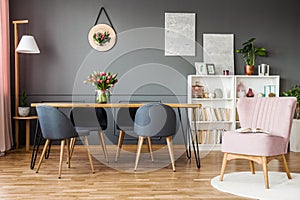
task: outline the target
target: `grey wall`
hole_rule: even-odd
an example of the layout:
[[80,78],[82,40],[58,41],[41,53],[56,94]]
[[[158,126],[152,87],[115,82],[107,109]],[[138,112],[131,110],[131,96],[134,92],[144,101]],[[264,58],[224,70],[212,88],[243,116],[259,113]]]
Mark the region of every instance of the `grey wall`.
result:
[[[155,29],[149,32],[142,27],[164,27],[164,12],[196,12],[196,32],[197,42],[202,45],[202,33],[233,33],[235,37],[235,48],[240,48],[240,44],[252,37],[257,37],[256,44],[265,47],[269,52],[269,57],[257,59],[257,63],[268,63],[271,67],[271,74],[277,74],[281,76],[281,91],[288,89],[291,85],[299,84],[300,67],[298,67],[300,37],[299,14],[300,1],[296,0],[277,1],[271,0],[252,0],[251,2],[243,0],[185,0],[143,0],[53,0],[49,1],[39,0],[10,0],[10,20],[29,19],[30,23],[19,27],[20,33],[29,33],[35,36],[41,51],[40,55],[20,55],[20,89],[25,89],[28,93],[30,101],[52,101],[63,100],[68,101],[74,99],[92,101],[93,88],[88,85],[83,85],[82,81],[94,69],[105,70],[107,66],[109,71],[118,72],[121,79],[114,92],[115,101],[134,98],[132,97],[151,93],[153,99],[162,99],[173,94],[179,98],[174,101],[186,101],[186,76],[195,72],[192,64],[196,61],[202,61],[202,52],[199,48],[195,57],[182,58],[178,57],[165,57],[163,52],[164,38],[162,29]],[[88,30],[94,25],[98,13],[101,6],[105,7],[115,28],[118,35],[118,40],[116,46],[108,52],[94,52],[87,41]],[[153,81],[171,89],[171,93],[165,93],[155,87],[151,90],[144,93],[136,84],[136,80],[144,80],[150,76],[155,77]],[[240,55],[235,55],[235,74],[243,74],[243,64]],[[108,22],[103,14],[98,22]],[[152,74],[148,69],[153,69],[156,73]],[[13,56],[12,58],[12,74],[13,72]],[[160,73],[159,66],[164,73]]]

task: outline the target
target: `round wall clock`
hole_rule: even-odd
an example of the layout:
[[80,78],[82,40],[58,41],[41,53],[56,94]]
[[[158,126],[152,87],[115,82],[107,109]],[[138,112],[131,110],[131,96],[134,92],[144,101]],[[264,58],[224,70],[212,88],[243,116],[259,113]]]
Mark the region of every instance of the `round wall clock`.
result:
[[115,45],[116,41],[116,34],[113,28],[110,26],[106,24],[97,24],[90,29],[88,36],[88,40],[91,46],[95,49],[99,51],[107,51],[109,50]]

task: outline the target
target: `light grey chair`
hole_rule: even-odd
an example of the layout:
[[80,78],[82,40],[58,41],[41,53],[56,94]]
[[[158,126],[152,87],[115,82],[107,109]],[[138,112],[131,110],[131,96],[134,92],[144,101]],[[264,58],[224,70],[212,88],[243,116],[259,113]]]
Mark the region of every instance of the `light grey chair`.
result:
[[[44,106],[37,106],[36,109],[41,130],[43,138],[47,140],[46,141],[36,171],[38,173],[45,154],[48,147],[51,141],[61,141],[60,159],[59,164],[59,169],[58,178],[61,178],[62,163],[64,151],[65,141],[67,145],[67,161],[69,169],[70,167],[70,139],[75,138],[79,136],[73,125],[68,117],[61,111],[53,107],[42,105]],[[88,156],[93,173],[94,172],[91,155],[88,150]],[[83,131],[80,133],[88,135],[90,133],[87,131]]]
[[[154,136],[165,137],[167,142],[169,152],[172,166],[174,173],[175,171],[175,164],[173,147],[172,142],[172,138],[176,133],[176,115],[174,110],[169,106],[159,103],[150,103],[143,106],[138,109],[135,116],[134,127],[134,132],[139,136],[137,153],[136,157],[135,166],[134,170],[136,171],[138,164],[143,143],[144,139],[150,140],[150,138]],[[150,143],[150,154],[153,159],[152,151],[151,142]]]
[[[104,108],[76,107],[71,110],[70,114],[70,118],[72,122],[80,136],[83,136],[84,139],[84,143],[87,147],[89,151],[89,148],[88,139],[86,134],[81,135],[82,130],[83,132],[88,131],[89,133],[93,131],[97,131],[98,135],[106,161],[109,162],[108,157],[108,155],[104,138],[103,131],[107,129],[107,114]],[[71,140],[71,157],[73,152],[75,141],[76,143],[76,138],[75,138]]]
[[[134,128],[134,120],[136,112],[138,108],[136,107],[131,107],[129,108],[121,108],[117,110],[116,117],[115,126],[116,130],[119,130],[119,135],[117,149],[115,160],[117,163],[119,156],[120,158],[120,153],[122,148],[123,142],[125,135],[125,133],[131,136],[135,139]],[[121,101],[118,103],[160,103],[160,101]],[[148,149],[149,147],[150,149],[151,145],[150,137],[147,141]],[[153,157],[151,157],[152,159],[153,161]]]

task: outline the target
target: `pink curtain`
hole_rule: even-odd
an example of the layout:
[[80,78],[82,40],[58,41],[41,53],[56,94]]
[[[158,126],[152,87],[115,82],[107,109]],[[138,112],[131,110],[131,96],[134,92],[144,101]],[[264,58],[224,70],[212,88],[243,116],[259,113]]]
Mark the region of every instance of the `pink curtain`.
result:
[[5,151],[10,149],[12,145],[11,110],[10,86],[10,62],[9,33],[9,0],[0,0],[0,25],[1,29],[0,34],[0,156],[3,155]]

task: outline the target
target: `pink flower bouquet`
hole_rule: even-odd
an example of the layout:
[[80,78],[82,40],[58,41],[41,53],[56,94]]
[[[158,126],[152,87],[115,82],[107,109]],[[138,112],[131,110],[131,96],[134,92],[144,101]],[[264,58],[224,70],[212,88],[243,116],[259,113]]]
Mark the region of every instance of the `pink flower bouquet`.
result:
[[109,97],[110,95],[110,91],[109,89],[115,85],[118,82],[117,75],[110,72],[104,72],[94,71],[94,73],[90,74],[84,82],[84,84],[90,83],[95,86],[96,86],[97,90],[99,90],[99,93],[96,98],[96,101],[100,103],[104,103],[108,101],[107,100],[106,92],[108,92]]

